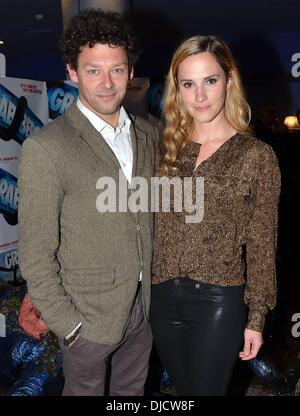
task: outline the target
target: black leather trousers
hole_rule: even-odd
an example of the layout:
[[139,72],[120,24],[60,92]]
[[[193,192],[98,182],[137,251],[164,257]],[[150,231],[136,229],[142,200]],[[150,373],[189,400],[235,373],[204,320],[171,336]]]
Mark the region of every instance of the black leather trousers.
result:
[[184,277],[175,279],[152,286],[152,298],[150,314],[150,319],[156,348],[163,364],[167,371],[178,395],[211,396],[225,395],[227,390],[236,360],[243,346],[243,334],[246,322],[246,306],[243,299],[244,291],[244,286],[236,286],[226,287],[202,283]]

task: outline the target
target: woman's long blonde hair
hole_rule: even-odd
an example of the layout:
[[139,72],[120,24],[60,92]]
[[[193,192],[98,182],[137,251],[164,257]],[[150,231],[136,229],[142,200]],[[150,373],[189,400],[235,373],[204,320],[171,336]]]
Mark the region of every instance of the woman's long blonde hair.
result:
[[227,89],[225,101],[225,116],[229,123],[238,131],[244,133],[250,133],[249,123],[251,115],[249,106],[247,102],[239,73],[233,56],[228,46],[220,39],[215,36],[203,36],[199,35],[190,38],[184,41],[174,53],[166,82],[164,97],[163,112],[165,120],[164,138],[163,141],[165,149],[165,153],[162,160],[163,169],[167,172],[173,169],[173,165],[176,160],[178,155],[188,140],[193,128],[193,120],[186,110],[181,100],[177,76],[180,63],[187,57],[203,52],[209,52],[214,56],[224,72],[227,80],[231,79],[230,87]]

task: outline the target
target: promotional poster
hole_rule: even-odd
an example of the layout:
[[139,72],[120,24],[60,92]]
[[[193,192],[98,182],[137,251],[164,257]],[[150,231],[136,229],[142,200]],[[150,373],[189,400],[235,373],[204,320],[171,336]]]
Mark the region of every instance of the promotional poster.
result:
[[14,78],[0,78],[0,279],[10,281],[18,278],[18,219],[17,215],[19,195],[17,181],[21,147],[25,139],[31,134],[45,125],[49,121],[46,88],[45,82]]
[[49,110],[49,116],[51,120],[52,120],[65,113],[66,111],[73,102],[75,98],[77,98],[79,94],[76,84],[71,81],[58,81],[56,82],[47,82],[47,90]]

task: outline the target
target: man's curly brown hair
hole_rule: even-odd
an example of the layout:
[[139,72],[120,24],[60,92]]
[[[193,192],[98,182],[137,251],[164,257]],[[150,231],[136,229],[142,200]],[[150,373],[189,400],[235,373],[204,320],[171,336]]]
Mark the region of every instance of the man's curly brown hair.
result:
[[128,57],[129,69],[131,70],[135,63],[139,54],[139,50],[137,40],[131,28],[121,17],[118,13],[110,11],[104,11],[100,9],[86,9],[81,12],[72,18],[59,43],[59,46],[62,52],[66,64],[69,64],[73,69],[77,70],[78,57],[83,47],[87,45],[91,47],[98,43],[124,47]]

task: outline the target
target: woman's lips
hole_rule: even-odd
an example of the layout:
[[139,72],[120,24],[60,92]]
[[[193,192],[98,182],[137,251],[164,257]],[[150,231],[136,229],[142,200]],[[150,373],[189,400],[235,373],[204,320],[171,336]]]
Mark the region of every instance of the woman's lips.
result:
[[210,107],[211,106],[205,106],[201,107],[197,106],[196,108],[195,106],[195,110],[199,112],[203,112],[207,111]]

